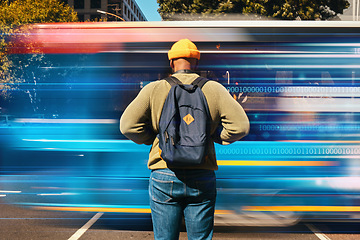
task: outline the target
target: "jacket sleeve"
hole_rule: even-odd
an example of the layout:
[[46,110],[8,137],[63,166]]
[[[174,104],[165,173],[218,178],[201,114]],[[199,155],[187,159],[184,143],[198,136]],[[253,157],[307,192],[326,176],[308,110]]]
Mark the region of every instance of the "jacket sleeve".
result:
[[144,87],[139,93],[135,99],[131,102],[125,110],[121,117],[120,122],[120,132],[128,138],[138,144],[142,144],[151,145],[156,137],[156,134],[153,130],[151,120],[150,98],[155,82],[152,82]]
[[249,120],[244,110],[240,104],[231,96],[225,87],[218,83],[215,83],[218,85],[215,90],[216,94],[217,104],[217,111],[220,118],[220,123],[213,135],[214,141],[222,145],[226,145],[241,139],[248,134],[250,129],[250,125]]

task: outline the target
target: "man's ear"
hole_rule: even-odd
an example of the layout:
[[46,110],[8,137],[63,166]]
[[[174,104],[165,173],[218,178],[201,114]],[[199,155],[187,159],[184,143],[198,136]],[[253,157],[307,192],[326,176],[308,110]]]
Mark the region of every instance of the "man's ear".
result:
[[174,69],[174,65],[173,60],[172,58],[170,61],[170,66],[173,70]]

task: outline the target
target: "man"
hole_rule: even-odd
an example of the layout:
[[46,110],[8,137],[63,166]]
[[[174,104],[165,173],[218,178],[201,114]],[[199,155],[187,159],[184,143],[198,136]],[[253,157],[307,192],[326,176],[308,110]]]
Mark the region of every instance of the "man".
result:
[[[152,145],[149,157],[148,166],[151,171],[149,190],[154,233],[155,239],[162,239],[167,240],[178,239],[183,215],[189,239],[211,239],[213,234],[213,228],[216,192],[216,181],[214,170],[218,170],[215,154],[214,142],[221,144],[229,144],[238,140],[249,133],[249,121],[241,105],[231,97],[225,87],[214,81],[208,81],[202,88],[209,107],[211,122],[211,133],[212,141],[208,143],[208,153],[202,164],[198,166],[185,168],[168,166],[166,162],[161,159],[159,152],[159,141],[156,136],[159,129],[159,122],[163,106],[171,86],[166,80],[159,80],[146,85],[124,112],[120,121],[120,130],[127,137],[137,143]],[[184,84],[190,84],[200,76],[193,71],[197,68],[200,57],[200,53],[194,43],[187,39],[182,39],[174,44],[168,53],[170,65],[174,72],[173,76],[177,78]]]

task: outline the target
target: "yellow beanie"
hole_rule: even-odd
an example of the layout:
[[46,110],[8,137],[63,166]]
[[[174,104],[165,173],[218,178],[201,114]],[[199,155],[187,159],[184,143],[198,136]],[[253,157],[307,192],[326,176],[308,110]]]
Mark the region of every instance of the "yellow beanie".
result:
[[179,58],[194,58],[199,60],[200,58],[200,53],[197,48],[195,44],[188,39],[182,39],[175,43],[174,43],[170,50],[169,49],[168,56],[169,60]]

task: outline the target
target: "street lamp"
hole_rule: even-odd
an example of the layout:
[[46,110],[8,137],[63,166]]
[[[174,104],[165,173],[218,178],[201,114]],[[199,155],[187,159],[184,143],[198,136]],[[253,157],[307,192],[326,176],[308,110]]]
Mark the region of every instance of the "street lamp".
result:
[[126,21],[124,19],[117,15],[107,12],[101,10],[97,10],[98,13],[109,15],[116,17],[122,20],[122,21]]

